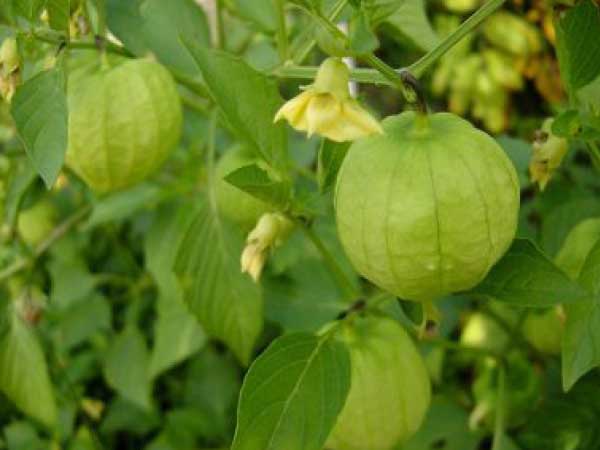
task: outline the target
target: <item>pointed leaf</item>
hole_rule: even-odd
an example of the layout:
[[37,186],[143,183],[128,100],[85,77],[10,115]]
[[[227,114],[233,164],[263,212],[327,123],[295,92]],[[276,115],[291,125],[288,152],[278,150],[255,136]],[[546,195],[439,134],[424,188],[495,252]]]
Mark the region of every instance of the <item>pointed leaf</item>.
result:
[[258,286],[245,274],[240,271],[240,258],[243,242],[235,227],[219,217],[205,200],[201,210],[188,230],[180,246],[175,269],[184,290],[184,299],[192,313],[195,314],[207,334],[223,341],[230,347],[243,364],[248,364],[255,343],[263,329],[263,299]]
[[484,280],[469,293],[473,295],[489,298],[523,307],[545,307],[584,300],[589,297],[587,291],[573,281],[551,261],[531,242],[525,239],[516,239],[508,251],[503,257],[491,270]]
[[67,146],[68,124],[68,114],[65,90],[65,74],[60,68],[54,68],[40,73],[18,88],[13,99],[11,112],[15,122],[19,135],[23,141],[28,155],[37,171],[44,180],[48,189],[53,185],[62,167]]
[[324,139],[318,153],[317,171],[317,175],[320,191],[323,193],[328,191],[336,182],[338,172],[349,148],[349,143],[345,142],[340,143]]
[[288,183],[276,181],[272,179],[268,172],[261,168],[255,164],[242,167],[228,174],[225,178],[227,182],[259,199],[264,201],[274,206],[284,207],[289,202],[290,196],[290,186]]
[[590,291],[590,297],[585,301],[566,306],[567,321],[563,338],[562,363],[563,386],[565,390],[569,390],[579,378],[593,368],[600,365],[600,241],[595,244],[590,252],[582,269],[579,279],[580,283]]
[[60,31],[64,31],[68,35],[69,31],[70,13],[70,6],[71,0],[46,0],[46,8],[48,12],[50,26],[54,29]]
[[12,400],[18,408],[28,415],[48,426],[54,425],[57,419],[57,410],[52,385],[48,373],[48,369],[42,349],[33,331],[19,318],[15,315],[12,319],[10,328],[5,336],[0,340],[0,388],[8,398]]
[[269,164],[277,168],[283,168],[287,157],[287,138],[285,126],[280,123],[274,125],[273,120],[282,102],[277,85],[263,74],[255,70],[242,60],[225,52],[207,49],[190,40],[184,40],[185,45],[201,70],[212,96],[230,125],[239,136],[259,155]]
[[342,344],[322,336],[318,337],[308,334],[298,333],[280,337],[253,363],[246,377],[241,391],[237,425],[232,450],[260,450],[275,449],[298,450],[321,450],[345,402],[350,385],[350,362],[348,352]]

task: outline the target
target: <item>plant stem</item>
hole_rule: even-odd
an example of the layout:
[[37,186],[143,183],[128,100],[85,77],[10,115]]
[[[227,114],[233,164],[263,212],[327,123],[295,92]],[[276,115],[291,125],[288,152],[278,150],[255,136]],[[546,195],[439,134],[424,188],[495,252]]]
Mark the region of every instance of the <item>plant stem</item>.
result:
[[[314,79],[318,70],[318,67],[314,66],[285,65],[277,68],[272,74],[277,77],[284,78],[290,78],[312,80]],[[362,83],[385,85],[393,85],[390,81],[379,72],[373,69],[363,68],[350,68],[350,80]]]
[[277,20],[278,24],[277,33],[277,43],[280,60],[283,63],[288,60],[289,56],[289,45],[288,40],[286,20],[285,11],[285,0],[272,0],[274,1],[277,14]]
[[505,385],[506,371],[504,364],[500,364],[499,367],[498,383],[497,402],[495,416],[495,420],[493,441],[491,450],[501,450],[503,447],[505,420]]
[[[35,30],[31,36],[36,40],[50,44],[57,45],[65,45],[68,49],[89,50],[98,50],[97,42],[87,41],[67,41],[65,37],[59,33],[46,30]],[[106,52],[128,57],[134,57],[134,54],[122,46],[120,46],[109,41],[104,41],[104,48]]]
[[319,252],[325,264],[328,268],[341,290],[351,299],[356,299],[360,297],[360,293],[359,291],[345,273],[320,238],[310,226],[302,222],[298,221],[298,223],[303,231]]
[[[475,29],[478,25],[501,6],[506,0],[490,0],[466,20],[452,33],[433,49],[406,69],[416,78],[420,78],[428,68],[469,33]],[[362,83],[377,84],[387,84],[393,86],[404,86],[400,77],[402,70],[396,70],[391,67],[372,54],[360,55],[370,65],[377,70],[361,68],[351,70],[351,80]],[[292,65],[278,68],[273,74],[279,77],[287,78],[314,79],[319,67],[298,66]],[[346,39],[345,35],[338,30],[328,19],[321,16],[320,21],[327,29],[337,37]],[[295,63],[300,63],[298,59],[294,58]]]
[[600,149],[596,143],[592,141],[588,141],[590,142],[587,142],[588,148],[592,162],[592,163],[594,167],[597,171],[600,171]]
[[[306,58],[316,43],[314,36],[317,30],[317,25],[311,24],[312,26],[307,27],[305,31],[301,34],[296,42],[301,42],[297,45],[292,44],[292,47],[298,47],[298,49],[292,49],[293,56],[292,59],[295,64],[301,64]],[[327,18],[334,23],[339,17],[346,5],[348,0],[338,0],[338,1],[327,15]]]
[[57,241],[88,215],[92,208],[88,205],[77,211],[54,229],[42,242],[35,247],[30,258],[20,258],[7,268],[0,272],[0,282],[5,280],[28,267],[34,264],[36,260],[40,257]]
[[478,25],[501,6],[506,0],[489,0],[467,19],[453,32],[433,49],[417,61],[408,67],[409,72],[417,78],[421,77],[426,70],[436,61],[468,34],[474,30]]

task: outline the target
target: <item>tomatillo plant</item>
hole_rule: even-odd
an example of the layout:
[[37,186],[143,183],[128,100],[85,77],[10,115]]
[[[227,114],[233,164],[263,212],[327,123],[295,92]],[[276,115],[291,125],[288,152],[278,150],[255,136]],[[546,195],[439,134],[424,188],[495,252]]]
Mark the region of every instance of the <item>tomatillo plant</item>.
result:
[[0,449],[289,450],[597,450],[600,446],[599,374],[600,358],[600,180],[600,8],[596,1],[546,2],[380,0],[3,0],[0,5]]

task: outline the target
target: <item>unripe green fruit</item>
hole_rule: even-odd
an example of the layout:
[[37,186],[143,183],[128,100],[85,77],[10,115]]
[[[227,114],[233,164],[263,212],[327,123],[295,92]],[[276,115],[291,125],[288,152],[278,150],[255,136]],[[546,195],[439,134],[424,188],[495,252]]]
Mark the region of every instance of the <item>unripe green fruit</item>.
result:
[[397,443],[407,441],[420,427],[430,402],[431,390],[429,378],[423,359],[408,335],[398,323],[388,318],[369,317],[357,319],[340,331],[340,339],[348,346],[352,368],[351,385],[345,405],[329,438],[326,448],[333,450],[385,450],[393,448]]
[[241,147],[237,147],[227,151],[221,158],[216,167],[216,174],[218,178],[216,186],[216,192],[218,207],[223,216],[236,223],[246,228],[252,228],[263,214],[274,210],[266,203],[261,201],[247,193],[227,182],[224,178],[232,172],[244,166],[255,164],[261,165],[261,160],[252,155],[249,151]]
[[19,214],[17,224],[17,230],[24,243],[31,247],[35,247],[45,239],[52,231],[55,224],[57,212],[53,204],[48,200],[41,200],[30,208],[22,211]]
[[509,247],[516,232],[519,204],[519,186],[514,167],[498,144],[489,136],[458,117],[447,113],[432,114],[425,119],[410,111],[387,119],[382,123],[385,133],[356,141],[350,148],[340,170],[336,187],[335,202],[338,231],[342,245],[357,271],[371,282],[401,298],[416,301],[430,301],[452,292],[467,290],[478,284]]
[[490,317],[482,313],[474,313],[468,320],[462,332],[460,341],[464,346],[479,348],[494,352],[502,352],[508,343],[509,337],[506,331]]
[[168,71],[158,63],[144,59],[129,60],[121,58],[111,59],[101,67],[98,63],[81,67],[69,78],[69,145],[66,157],[67,163],[95,192],[103,193],[123,189],[139,182],[158,169],[178,142],[182,124],[182,114],[180,101],[174,81]]
[[560,318],[556,309],[551,309],[540,314],[532,312],[527,317],[523,324],[523,333],[528,342],[539,352],[549,354],[560,354],[561,350],[561,344],[563,332],[563,323]]

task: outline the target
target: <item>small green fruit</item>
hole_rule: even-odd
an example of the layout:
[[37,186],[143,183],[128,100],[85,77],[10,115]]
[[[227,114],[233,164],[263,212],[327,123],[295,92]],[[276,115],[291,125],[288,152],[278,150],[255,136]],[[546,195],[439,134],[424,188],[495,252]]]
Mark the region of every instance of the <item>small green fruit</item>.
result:
[[48,200],[41,200],[30,208],[22,211],[19,214],[17,224],[17,230],[24,243],[31,247],[35,247],[45,239],[50,234],[54,227],[57,213],[53,204]]
[[268,204],[258,199],[227,182],[224,178],[232,172],[242,167],[253,164],[262,165],[261,160],[251,154],[251,152],[241,147],[237,147],[227,151],[221,158],[216,167],[216,172],[218,179],[216,187],[216,192],[218,207],[223,216],[248,229],[252,229],[262,215],[273,210]]
[[406,112],[397,116],[387,118],[383,123],[385,135],[375,135],[357,141],[351,146],[339,172],[335,196],[335,202],[338,231],[342,245],[357,271],[371,282],[401,298],[416,301],[430,301],[450,293],[469,289],[478,284],[509,247],[516,232],[520,193],[518,180],[514,167],[499,145],[489,136],[455,115],[443,113],[420,117],[413,112]]
[[182,124],[182,113],[180,101],[174,81],[168,71],[158,63],[142,59],[112,58],[102,66],[97,60],[90,64],[83,64],[69,77],[69,145],[66,157],[67,163],[95,192],[104,193],[126,188],[140,182],[159,168],[178,142]]
[[528,342],[539,352],[554,355],[560,354],[561,350],[561,344],[564,325],[556,309],[550,309],[540,314],[533,312],[529,313],[523,324],[523,333]]
[[423,359],[409,336],[397,322],[387,318],[367,317],[357,319],[341,330],[339,337],[349,349],[352,369],[351,387],[345,405],[329,438],[326,448],[333,450],[385,450],[393,448],[396,444],[408,440],[420,427],[430,402],[431,390],[429,377]]
[[494,352],[502,352],[508,343],[509,337],[505,330],[496,322],[488,316],[482,313],[474,313],[468,320],[462,332],[460,342],[466,346],[479,348]]

